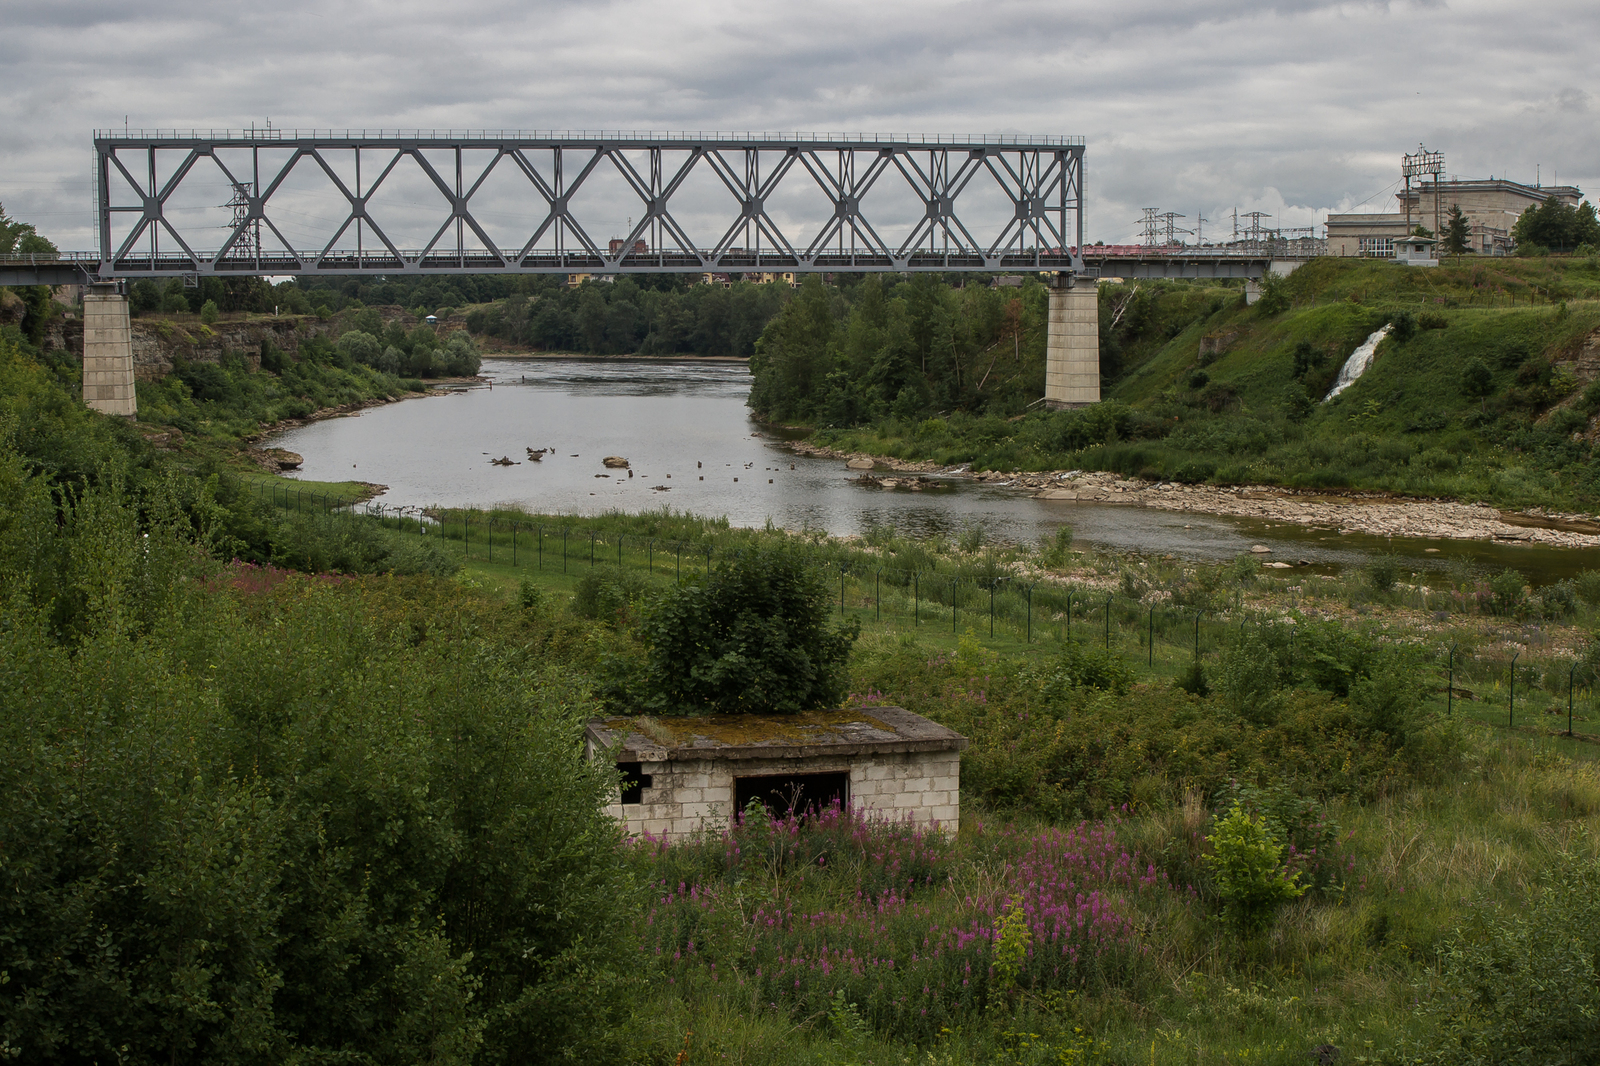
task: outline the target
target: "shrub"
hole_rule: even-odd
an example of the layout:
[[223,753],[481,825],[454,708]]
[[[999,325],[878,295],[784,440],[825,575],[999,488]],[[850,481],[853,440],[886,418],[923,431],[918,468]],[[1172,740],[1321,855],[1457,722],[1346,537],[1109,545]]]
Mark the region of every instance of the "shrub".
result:
[[1233,646],[1223,653],[1218,674],[1217,688],[1224,701],[1234,713],[1260,723],[1269,723],[1276,718],[1276,693],[1278,681],[1278,664],[1271,650],[1258,632],[1245,635]]
[[640,684],[640,699],[649,707],[661,713],[790,713],[839,703],[848,690],[847,656],[859,632],[859,620],[829,625],[829,591],[821,571],[801,552],[788,546],[753,549],[720,565],[706,580],[671,590],[648,610],[640,635],[649,651]]
[[1285,847],[1270,829],[1265,816],[1252,814],[1237,802],[1226,815],[1214,820],[1213,831],[1206,839],[1213,850],[1201,859],[1212,871],[1225,919],[1241,930],[1254,931],[1267,924],[1282,904],[1305,893],[1307,888],[1299,884],[1300,874],[1288,870],[1284,863]]
[[220,316],[219,309],[215,301],[207,299],[203,304],[200,310],[201,321],[208,326],[214,324]]
[[1390,553],[1383,553],[1372,557],[1366,567],[1369,586],[1376,592],[1387,593],[1395,587],[1402,564],[1400,558]]
[[1210,688],[1203,664],[1196,656],[1174,682],[1176,687],[1195,696],[1203,698],[1209,695]]
[[1512,615],[1523,605],[1525,598],[1525,577],[1519,572],[1508,568],[1490,580],[1491,599],[1490,603],[1492,612],[1502,615]]
[[[1066,525],[1057,528],[1053,535],[1040,537],[1041,560],[1046,567],[1063,568],[1070,564],[1073,535],[1072,527]],[[1597,573],[1597,588],[1600,588],[1600,573]]]
[[1461,371],[1460,384],[1463,395],[1469,398],[1480,398],[1488,396],[1493,390],[1493,376],[1488,366],[1480,359],[1474,358],[1465,364]]
[[1391,330],[1389,337],[1398,343],[1403,343],[1409,340],[1416,334],[1418,327],[1418,319],[1412,312],[1403,311],[1393,317],[1390,322]]
[[1444,314],[1436,311],[1426,311],[1417,316],[1417,326],[1423,330],[1441,330],[1448,327],[1448,320]]
[[1043,680],[1042,693],[1050,702],[1059,702],[1069,690],[1082,688],[1104,690],[1122,694],[1130,689],[1134,680],[1134,671],[1121,656],[1106,650],[1074,642],[1064,645],[1054,665]]
[[1445,949],[1442,960],[1443,987],[1429,1006],[1440,1020],[1441,1043],[1424,1058],[1428,1062],[1485,1064],[1595,1062],[1600,1057],[1600,860],[1563,852],[1543,875],[1539,893],[1509,909],[1482,902],[1476,921]]
[[644,577],[636,571],[614,566],[592,567],[577,583],[572,600],[572,611],[581,617],[605,622],[613,626],[631,623],[634,608],[644,599],[647,589]]

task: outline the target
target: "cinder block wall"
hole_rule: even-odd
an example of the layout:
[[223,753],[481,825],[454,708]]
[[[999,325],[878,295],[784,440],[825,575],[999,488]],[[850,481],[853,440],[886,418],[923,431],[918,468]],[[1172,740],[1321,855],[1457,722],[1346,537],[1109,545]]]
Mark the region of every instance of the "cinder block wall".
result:
[[952,835],[960,825],[960,752],[934,751],[804,759],[740,760],[723,759],[644,761],[640,771],[652,779],[638,804],[622,804],[617,793],[604,812],[624,823],[629,834],[647,834],[659,839],[678,840],[703,830],[719,831],[728,827],[733,816],[735,778],[751,776],[849,772],[849,804],[921,824],[935,823]]

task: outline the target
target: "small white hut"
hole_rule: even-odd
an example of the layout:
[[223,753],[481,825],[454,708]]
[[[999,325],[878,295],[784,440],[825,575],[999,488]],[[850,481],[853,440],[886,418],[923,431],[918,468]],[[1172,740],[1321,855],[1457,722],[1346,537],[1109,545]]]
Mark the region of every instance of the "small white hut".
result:
[[1439,262],[1435,249],[1437,242],[1434,238],[1415,236],[1396,239],[1394,243],[1394,261],[1407,265],[1429,267],[1437,266]]
[[629,832],[670,840],[729,825],[734,814],[756,799],[778,814],[839,802],[955,832],[960,814],[960,754],[969,741],[947,728],[899,707],[866,707],[780,716],[618,717],[590,721],[586,732],[586,757],[614,759],[625,780],[605,812],[623,822]]

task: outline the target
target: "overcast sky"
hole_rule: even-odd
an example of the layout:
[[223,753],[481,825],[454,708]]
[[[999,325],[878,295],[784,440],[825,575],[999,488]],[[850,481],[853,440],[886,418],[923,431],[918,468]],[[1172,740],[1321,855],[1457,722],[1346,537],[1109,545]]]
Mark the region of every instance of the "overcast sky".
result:
[[91,139],[97,127],[236,128],[252,124],[307,128],[763,130],[1071,134],[1086,138],[1088,240],[1136,241],[1143,206],[1207,217],[1206,238],[1229,235],[1233,209],[1267,211],[1280,226],[1314,225],[1331,210],[1391,210],[1401,154],[1422,143],[1444,153],[1451,175],[1559,182],[1600,192],[1595,42],[1600,39],[1600,4],[1590,0],[1359,3],[1133,0],[982,2],[792,0],[572,2],[521,0],[265,3],[0,0],[0,204],[68,249],[92,248]]

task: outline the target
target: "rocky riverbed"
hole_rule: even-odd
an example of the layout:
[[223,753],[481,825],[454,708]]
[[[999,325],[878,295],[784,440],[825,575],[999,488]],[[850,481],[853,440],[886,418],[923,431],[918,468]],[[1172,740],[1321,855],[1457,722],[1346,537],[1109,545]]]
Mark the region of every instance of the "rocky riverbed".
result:
[[[861,475],[856,479],[888,489],[927,487],[925,478],[894,476],[904,474],[958,476],[1026,493],[1040,500],[1096,502],[1263,519],[1348,534],[1356,533],[1394,537],[1444,538],[1580,548],[1600,547],[1600,523],[1591,516],[1543,511],[1505,512],[1490,506],[1443,499],[1416,499],[1369,492],[1302,491],[1270,486],[1216,486],[1144,481],[1101,472],[1065,471],[1021,473],[973,472],[964,466],[952,467],[833,450],[799,441],[790,446],[801,455],[840,459]],[[889,476],[874,475],[871,470],[889,471]]]

